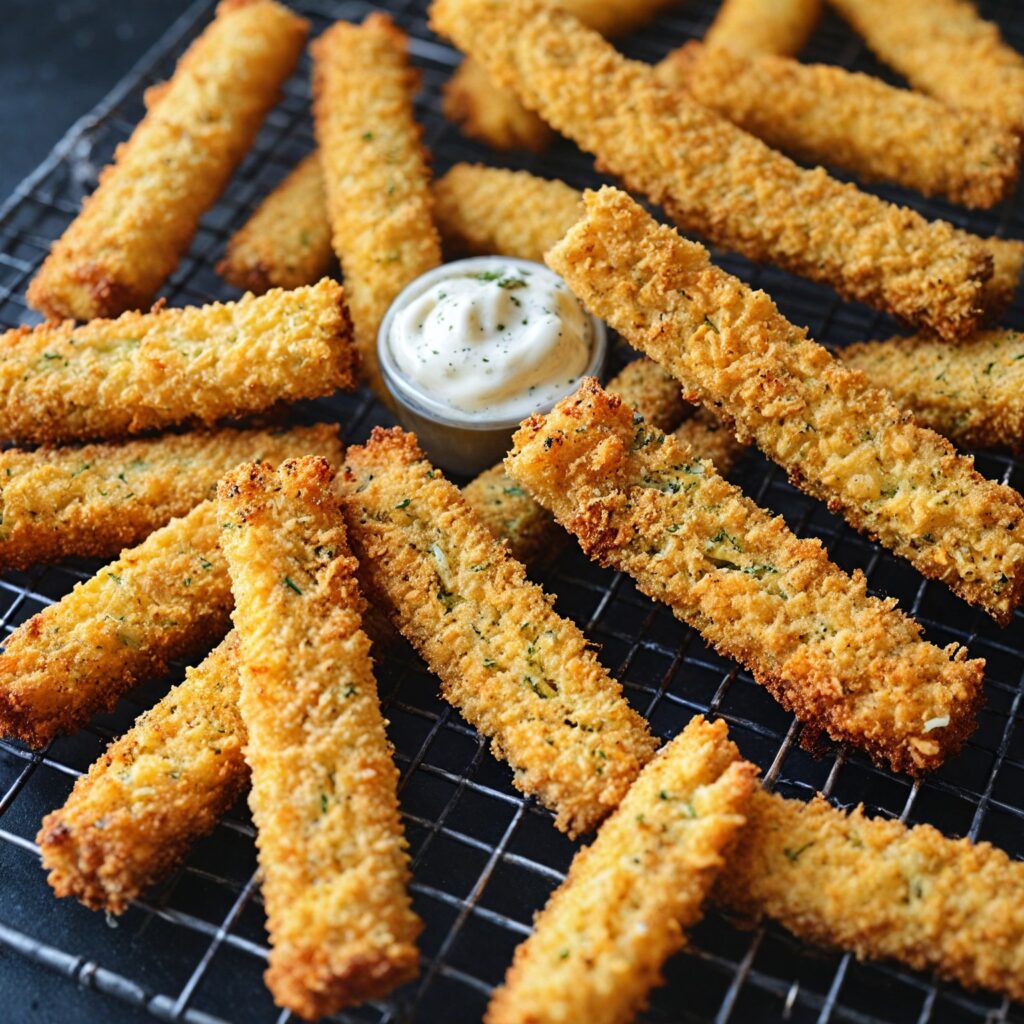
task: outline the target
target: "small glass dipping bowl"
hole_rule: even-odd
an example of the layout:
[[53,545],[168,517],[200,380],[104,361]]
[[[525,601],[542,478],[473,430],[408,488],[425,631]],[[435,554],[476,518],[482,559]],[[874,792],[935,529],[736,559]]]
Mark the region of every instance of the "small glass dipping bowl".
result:
[[[485,413],[463,412],[434,398],[405,376],[398,367],[390,346],[391,325],[397,312],[441,280],[455,273],[487,272],[501,266],[554,275],[548,267],[532,261],[498,256],[481,256],[442,264],[411,282],[393,301],[380,326],[377,345],[379,364],[384,381],[395,402],[397,416],[404,427],[417,435],[420,446],[434,464],[451,473],[472,477],[502,460],[510,447],[510,439],[522,420],[490,417]],[[603,322],[587,313],[590,324],[591,357],[576,381],[585,376],[600,376],[607,350],[607,331]],[[548,412],[554,401],[537,406],[534,412]],[[574,392],[575,384],[558,397]]]

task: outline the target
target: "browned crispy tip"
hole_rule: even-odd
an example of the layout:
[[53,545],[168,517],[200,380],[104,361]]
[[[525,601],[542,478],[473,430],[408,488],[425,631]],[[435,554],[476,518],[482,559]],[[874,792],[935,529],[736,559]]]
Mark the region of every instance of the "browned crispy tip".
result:
[[823,7],[822,0],[724,0],[715,18],[704,37],[705,43],[750,55],[765,54],[793,55],[799,51],[810,36],[818,21]]

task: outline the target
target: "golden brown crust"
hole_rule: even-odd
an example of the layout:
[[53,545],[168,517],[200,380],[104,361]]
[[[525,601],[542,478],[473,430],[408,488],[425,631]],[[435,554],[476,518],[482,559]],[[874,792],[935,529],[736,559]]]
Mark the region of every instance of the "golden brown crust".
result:
[[860,807],[846,814],[819,797],[807,804],[758,791],[748,805],[748,819],[727,869],[719,877],[716,899],[746,917],[770,916],[802,938],[853,951],[860,959],[893,958],[918,970],[929,970],[971,988],[986,987],[1024,1001],[1024,903],[1018,898],[1024,884],[1024,865],[987,843],[949,839],[927,824],[910,828],[897,821],[866,817]]
[[1002,238],[993,236],[982,240],[993,257],[993,276],[985,285],[986,322],[994,323],[1011,305],[1018,287],[1024,265],[1024,241]]
[[[980,241],[971,240],[945,222],[929,222],[912,210],[896,206],[829,177],[823,169],[806,170],[702,106],[660,83],[652,67],[623,58],[612,46],[567,14],[538,0],[434,0],[430,25],[484,64],[497,82],[512,88],[550,124],[598,158],[598,164],[659,205],[685,230],[698,232],[718,245],[833,286],[843,297],[859,300],[953,339],[970,334],[983,314],[983,284],[992,274],[992,259]],[[609,108],[607,96],[619,99]]]
[[308,32],[308,23],[272,0],[256,0],[247,4],[221,4],[214,20],[181,58],[171,81],[149,99],[150,109],[127,143],[118,148],[114,162],[101,173],[99,186],[53,248],[28,290],[28,303],[54,320],[67,317],[88,320],[147,306],[190,243],[201,215],[213,204],[254,139],[267,112],[278,98],[280,87],[296,65]]
[[275,287],[290,289],[317,282],[330,271],[333,260],[330,226],[326,213],[326,197],[318,155],[315,151],[303,159],[260,204],[248,220],[228,241],[224,259],[217,264],[217,271],[225,281],[241,289],[261,294]]
[[406,284],[441,262],[440,242],[432,220],[427,158],[413,114],[412,97],[418,80],[407,59],[406,37],[387,16],[375,12],[360,26],[338,21],[313,43],[313,108],[334,248],[344,271],[347,301],[365,376],[379,397],[390,404],[390,396],[381,378],[376,355],[377,333],[388,306]]
[[983,608],[1000,623],[1008,623],[1024,589],[1024,499],[1012,489],[984,479],[944,438],[915,424],[883,390],[869,386],[861,374],[846,368],[785,319],[765,293],[755,292],[711,264],[703,247],[681,239],[673,229],[657,225],[635,202],[614,189],[586,196],[588,214],[547,257],[591,310],[680,379],[696,399],[733,422],[741,437],[749,437],[788,472],[794,483],[914,565],[924,575],[944,581],[962,598]]
[[494,994],[485,1017],[487,1024],[628,1024],[643,1007],[650,989],[661,982],[661,964],[686,943],[686,930],[701,920],[703,904],[744,821],[744,811],[756,786],[756,767],[741,760],[723,722],[708,723],[699,715],[648,764],[614,813],[602,826],[594,842],[575,856],[566,879],[536,918],[532,935],[518,947],[504,983]]
[[266,980],[276,1002],[310,1021],[386,992],[415,975],[419,959],[415,941],[421,927],[407,895],[408,858],[397,805],[398,774],[379,705],[368,640],[360,625],[364,602],[355,580],[356,562],[349,551],[337,498],[332,494],[333,471],[326,459],[309,456],[284,462],[277,472],[266,463],[240,466],[222,481],[217,492],[222,544],[231,576],[239,641],[240,710],[248,737],[244,755],[253,775],[249,802],[254,818],[271,947]]
[[360,561],[363,584],[441,680],[443,695],[488,739],[496,756],[513,767],[515,787],[534,796],[556,813],[556,826],[572,835],[590,831],[617,805],[656,747],[644,720],[627,705],[620,686],[600,665],[577,627],[551,610],[550,600],[475,516],[454,486],[426,461],[411,435],[377,428],[367,445],[348,449],[343,487],[349,539]]
[[760,54],[794,55],[801,49],[811,34],[820,16],[822,5],[821,0],[724,0],[714,20],[705,34],[704,40],[709,46],[724,47],[738,53],[753,56]]
[[132,900],[169,873],[182,860],[196,839],[209,833],[242,792],[250,775],[242,754],[244,731],[238,710],[237,637],[232,633],[198,667],[186,669],[186,679],[143,715],[123,737],[114,741],[84,776],[79,778],[64,805],[44,818],[37,838],[49,883],[58,897],[75,897],[90,908],[121,914]]
[[641,591],[667,605],[720,651],[744,664],[777,700],[814,730],[862,748],[897,771],[919,773],[936,768],[973,731],[982,693],[984,661],[966,661],[967,652],[956,643],[943,650],[921,640],[920,626],[896,610],[895,601],[869,597],[862,572],[850,577],[830,561],[818,540],[795,538],[783,521],[758,507],[677,439],[654,431],[590,378],[546,416],[533,416],[518,430],[505,468],[569,529],[593,559],[632,575]]
[[834,166],[857,175],[861,180],[893,182],[975,208],[989,208],[1014,193],[1020,170],[1020,140],[1010,128],[950,107],[923,94],[893,87],[873,77],[824,64],[804,64],[787,57],[769,55],[751,58],[727,50],[692,42],[673,52],[658,67],[659,77],[762,140],[804,162]]
[[137,544],[156,529],[214,495],[219,477],[242,462],[263,459],[278,462],[290,456],[337,448],[337,427],[319,425],[272,431],[223,429],[162,436],[150,439],[67,448],[41,448],[31,451],[12,449],[0,452],[0,569],[23,568],[36,562],[55,561],[68,556],[113,557],[124,547]]
[[[701,407],[672,432],[677,441],[693,449],[698,458],[709,460],[722,477],[726,477],[747,449],[747,445],[738,440],[731,429],[706,409]],[[619,392],[625,404],[637,409]],[[609,391],[616,393],[609,386]]]
[[71,322],[10,330],[0,337],[0,437],[17,441],[52,443],[118,436],[190,422],[213,423],[221,418],[263,411],[280,402],[325,395],[354,386],[354,353],[341,285],[326,278],[316,285],[288,292],[276,289],[260,297],[248,295],[236,302],[123,314],[115,320],[96,320],[76,328]]

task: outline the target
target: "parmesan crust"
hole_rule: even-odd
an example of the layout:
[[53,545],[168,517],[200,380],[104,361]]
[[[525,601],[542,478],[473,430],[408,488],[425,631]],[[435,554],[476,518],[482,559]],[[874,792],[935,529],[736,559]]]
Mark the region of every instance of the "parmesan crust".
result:
[[821,14],[822,0],[724,0],[714,20],[707,30],[704,40],[710,46],[727,48],[737,53],[752,56],[764,54],[794,55],[801,49],[813,31]]

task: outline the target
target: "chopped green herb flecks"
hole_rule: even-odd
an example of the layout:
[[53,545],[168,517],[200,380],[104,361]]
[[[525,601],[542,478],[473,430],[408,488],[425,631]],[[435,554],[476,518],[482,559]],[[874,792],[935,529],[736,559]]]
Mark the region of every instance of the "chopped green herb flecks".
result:
[[301,595],[302,591],[289,576],[285,576],[283,580],[284,585],[295,593]]

